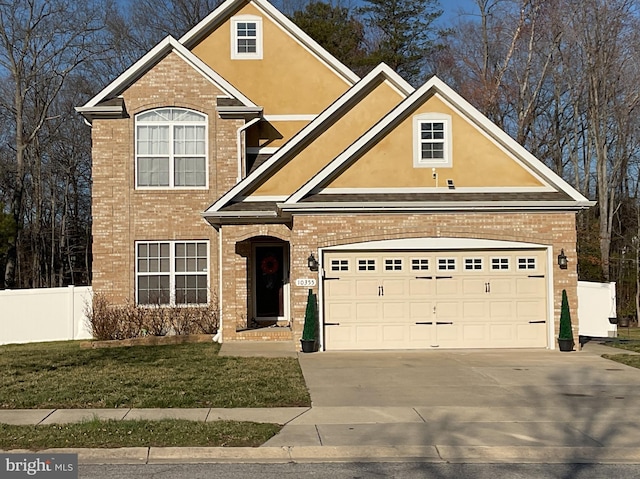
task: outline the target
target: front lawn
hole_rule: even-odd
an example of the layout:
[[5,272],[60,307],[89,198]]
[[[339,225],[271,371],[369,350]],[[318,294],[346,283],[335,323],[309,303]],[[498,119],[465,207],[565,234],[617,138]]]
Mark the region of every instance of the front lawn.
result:
[[264,358],[218,357],[219,345],[214,343],[196,343],[160,346],[135,346],[123,348],[81,349],[78,342],[57,342],[0,346],[0,409],[33,408],[141,408],[262,407],[310,406],[310,397],[296,358]]
[[49,448],[108,448],[131,447],[256,447],[262,444],[279,432],[281,426],[274,424],[261,424],[249,422],[217,421],[208,423],[182,420],[144,421],[104,421],[95,420],[81,423],[55,425],[19,426],[0,424],[0,450],[21,449],[37,450]]

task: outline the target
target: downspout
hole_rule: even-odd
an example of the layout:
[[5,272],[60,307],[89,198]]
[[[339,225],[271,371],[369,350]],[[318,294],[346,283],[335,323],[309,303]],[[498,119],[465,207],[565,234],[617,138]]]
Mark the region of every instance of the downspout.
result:
[[219,328],[217,333],[212,337],[213,341],[221,344],[223,341],[222,333],[223,319],[222,313],[223,309],[222,304],[222,270],[223,272],[222,263],[222,227],[218,231],[218,278],[219,282],[218,287],[218,300]]
[[242,141],[243,133],[251,126],[255,124],[262,119],[259,117],[255,118],[239,128],[238,127],[237,134],[237,156],[238,160],[237,183],[239,183],[243,178],[242,166],[243,161],[242,148]]

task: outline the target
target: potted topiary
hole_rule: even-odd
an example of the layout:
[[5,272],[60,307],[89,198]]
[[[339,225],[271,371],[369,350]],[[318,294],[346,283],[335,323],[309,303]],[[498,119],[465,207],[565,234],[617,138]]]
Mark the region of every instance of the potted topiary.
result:
[[316,351],[316,344],[318,328],[318,323],[316,303],[316,297],[312,290],[309,289],[303,329],[301,341],[301,351],[307,353]]
[[560,323],[559,328],[558,343],[560,351],[567,352],[573,351],[574,343],[571,321],[569,306],[566,290],[562,290],[562,297]]

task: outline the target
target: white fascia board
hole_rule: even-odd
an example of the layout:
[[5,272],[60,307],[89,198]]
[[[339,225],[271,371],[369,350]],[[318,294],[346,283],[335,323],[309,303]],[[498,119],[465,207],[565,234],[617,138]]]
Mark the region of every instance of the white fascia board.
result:
[[283,14],[268,2],[264,0],[251,0],[247,2],[243,0],[227,0],[187,33],[179,41],[189,49],[208,31],[225,21],[245,2],[253,4],[287,33],[318,57],[331,68],[351,86],[359,80],[358,76],[305,33]]
[[238,196],[260,178],[300,143],[311,133],[322,126],[336,114],[342,107],[376,80],[379,75],[395,83],[398,88],[402,88],[405,95],[409,95],[414,89],[385,64],[380,64],[355,85],[347,91],[309,123],[284,145],[276,153],[249,175],[236,185],[206,210],[208,212],[218,211],[230,201]]
[[250,211],[221,212],[207,213],[206,211],[200,214],[202,217],[207,220],[219,218],[222,219],[230,219],[237,218],[239,219],[252,218],[273,219],[280,218],[276,211]]
[[570,211],[590,208],[596,202],[558,201],[525,202],[521,201],[471,202],[452,202],[399,202],[391,204],[387,202],[346,202],[337,204],[333,202],[296,203],[290,204],[285,202],[277,205],[282,211],[311,212],[321,213],[332,212],[357,212],[378,213],[391,211],[396,212],[422,212],[445,211],[493,211]]
[[345,194],[402,194],[425,193],[440,193],[444,194],[467,193],[526,193],[555,192],[556,190],[550,186],[532,187],[518,187],[514,186],[496,187],[456,187],[452,189],[446,186],[442,187],[408,187],[388,188],[384,187],[368,188],[324,188],[316,193],[322,195]]
[[462,114],[473,121],[482,129],[489,133],[497,142],[502,144],[525,162],[533,171],[538,172],[577,202],[589,202],[588,200],[507,134],[493,123],[457,93],[438,78],[434,76],[401,103],[369,131],[355,142],[289,198],[286,203],[288,205],[296,203],[309,194],[357,153],[373,141],[404,113],[432,92],[439,94]]
[[153,66],[168,53],[173,50],[185,61],[219,88],[227,95],[235,97],[249,107],[256,107],[255,104],[178,42],[173,36],[168,36],[152,49],[95,96],[82,107],[85,111],[89,111],[101,102],[114,95],[118,94]]

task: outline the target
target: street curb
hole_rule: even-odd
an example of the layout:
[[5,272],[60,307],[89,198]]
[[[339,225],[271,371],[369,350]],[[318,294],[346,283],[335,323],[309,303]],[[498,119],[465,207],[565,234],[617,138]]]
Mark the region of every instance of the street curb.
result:
[[[612,464],[640,464],[640,450],[635,447],[551,447],[457,446],[431,445],[427,446],[296,446],[247,448],[225,447],[147,447],[103,449],[97,448],[61,448],[42,450],[37,453],[50,454],[71,453],[78,454],[79,464],[130,464],[134,465],[157,464],[222,463],[306,463],[329,462],[416,462],[439,463],[538,463],[551,464],[555,463]],[[17,453],[35,453],[22,449],[0,452]]]

